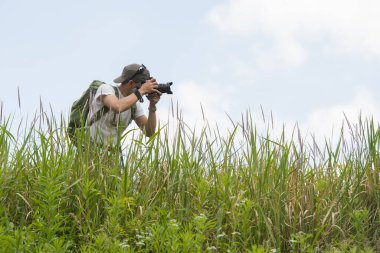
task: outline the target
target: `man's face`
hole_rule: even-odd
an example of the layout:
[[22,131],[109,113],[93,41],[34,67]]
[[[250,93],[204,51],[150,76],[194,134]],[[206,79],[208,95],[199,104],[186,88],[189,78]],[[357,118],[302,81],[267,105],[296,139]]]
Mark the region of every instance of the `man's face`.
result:
[[142,82],[140,81],[134,80],[130,80],[127,85],[128,90],[129,90],[131,93],[134,88],[140,89],[142,85]]
[[141,89],[141,86],[147,81],[144,79],[135,79],[137,80],[133,80],[135,84],[135,87],[139,89],[140,87]]
[[132,88],[137,88],[137,89],[141,88],[141,87],[143,83],[144,82],[138,81],[134,81],[134,87]]

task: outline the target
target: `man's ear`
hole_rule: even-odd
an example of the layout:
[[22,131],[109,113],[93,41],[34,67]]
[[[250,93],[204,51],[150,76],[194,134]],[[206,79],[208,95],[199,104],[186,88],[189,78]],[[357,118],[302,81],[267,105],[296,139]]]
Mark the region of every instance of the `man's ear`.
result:
[[133,80],[129,80],[127,84],[128,89],[129,88],[132,88],[134,84],[134,81]]

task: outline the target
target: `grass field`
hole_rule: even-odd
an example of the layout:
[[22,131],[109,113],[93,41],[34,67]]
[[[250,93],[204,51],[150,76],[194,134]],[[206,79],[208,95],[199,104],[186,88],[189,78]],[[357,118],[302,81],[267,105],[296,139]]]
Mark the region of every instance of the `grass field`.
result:
[[337,136],[337,144],[318,145],[305,142],[303,137],[296,134],[293,140],[289,136],[271,137],[270,131],[264,136],[258,133],[248,113],[228,131],[220,131],[222,126],[211,127],[207,125],[197,133],[179,120],[175,127],[164,126],[150,139],[143,137],[136,131],[129,131],[126,136],[133,140],[125,144],[125,168],[120,167],[118,151],[109,153],[98,149],[83,138],[83,149],[77,149],[70,142],[65,132],[65,125],[59,123],[52,117],[42,116],[28,127],[19,129],[20,135],[12,131],[10,120],[2,120],[0,128],[0,252],[380,252],[380,134],[379,125],[371,120],[364,120],[355,125],[348,124],[351,137]]

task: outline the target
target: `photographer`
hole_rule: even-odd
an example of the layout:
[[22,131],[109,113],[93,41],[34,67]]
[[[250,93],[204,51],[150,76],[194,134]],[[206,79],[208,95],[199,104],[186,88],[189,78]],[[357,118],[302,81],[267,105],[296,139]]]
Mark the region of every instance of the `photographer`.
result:
[[[97,143],[109,146],[119,145],[120,138],[122,133],[133,119],[139,128],[144,131],[145,135],[149,137],[155,133],[156,125],[156,105],[160,99],[161,93],[158,89],[158,84],[155,78],[150,77],[150,73],[144,65],[134,64],[125,66],[120,77],[114,79],[114,82],[119,84],[116,88],[108,84],[103,84],[97,89],[96,93],[90,101],[90,108],[87,121],[90,122],[90,133],[91,137]],[[144,113],[141,103],[145,94],[149,101],[149,113],[148,118]],[[107,109],[105,113],[99,113],[105,108]]]

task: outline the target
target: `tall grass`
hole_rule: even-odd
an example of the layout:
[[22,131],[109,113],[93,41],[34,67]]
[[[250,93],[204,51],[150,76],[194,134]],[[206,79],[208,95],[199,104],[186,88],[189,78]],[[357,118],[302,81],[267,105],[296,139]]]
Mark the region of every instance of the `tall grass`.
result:
[[181,119],[174,125],[161,126],[156,134],[148,140],[132,129],[126,133],[129,142],[124,145],[124,168],[120,164],[119,153],[97,149],[84,137],[80,143],[83,147],[79,149],[72,145],[65,131],[65,123],[58,123],[53,115],[41,114],[22,135],[11,133],[10,120],[2,120],[0,128],[0,252],[208,252],[380,252],[380,136],[379,125],[370,119],[361,121],[356,126],[346,122],[352,138],[339,135],[337,143],[333,145],[328,142],[323,146],[318,146],[315,142],[307,143],[296,130],[294,138],[287,138],[285,131],[277,138],[272,137],[269,130],[265,136],[259,134],[249,113],[239,122],[233,122],[228,134],[221,134],[220,126],[211,127],[207,124],[199,131],[189,128]]

